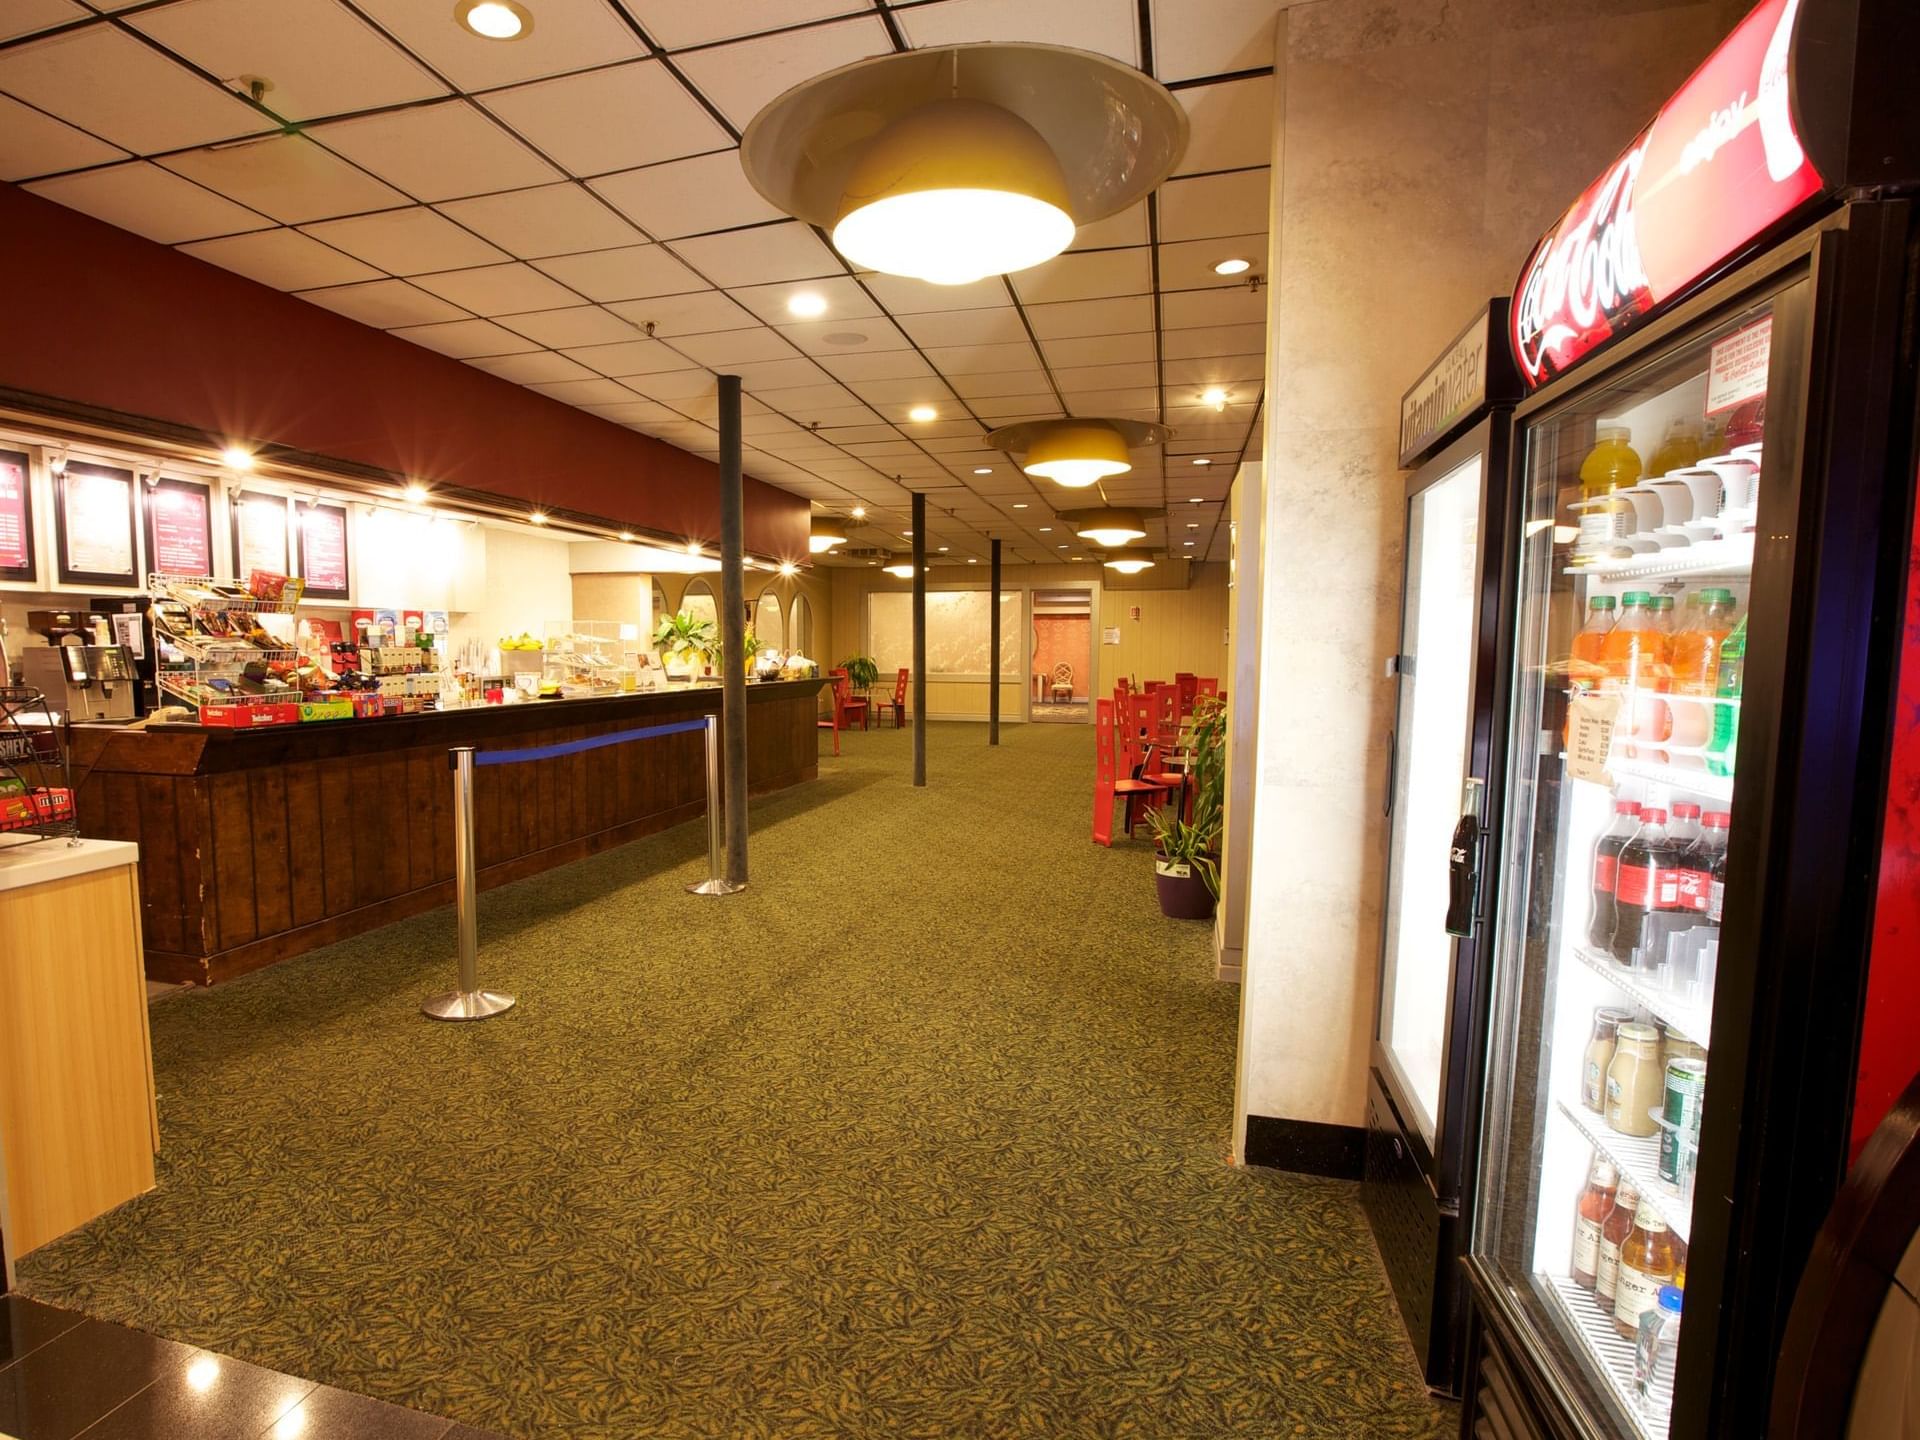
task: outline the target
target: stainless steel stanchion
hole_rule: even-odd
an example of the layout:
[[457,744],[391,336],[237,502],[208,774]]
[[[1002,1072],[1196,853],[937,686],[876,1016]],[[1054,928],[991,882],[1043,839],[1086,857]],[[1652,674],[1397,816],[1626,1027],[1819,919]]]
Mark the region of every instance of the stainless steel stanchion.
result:
[[720,753],[717,715],[708,715],[705,720],[704,740],[705,748],[706,790],[709,836],[709,876],[706,880],[685,886],[689,893],[705,895],[726,895],[746,889],[746,882],[733,883],[725,878],[723,851],[723,816],[720,804]]
[[470,1020],[484,1018],[503,1012],[515,1004],[514,996],[480,989],[477,974],[477,871],[474,832],[473,787],[474,747],[456,747],[450,756],[454,773],[455,891],[458,946],[458,989],[431,997],[422,1004],[423,1014],[441,1020]]

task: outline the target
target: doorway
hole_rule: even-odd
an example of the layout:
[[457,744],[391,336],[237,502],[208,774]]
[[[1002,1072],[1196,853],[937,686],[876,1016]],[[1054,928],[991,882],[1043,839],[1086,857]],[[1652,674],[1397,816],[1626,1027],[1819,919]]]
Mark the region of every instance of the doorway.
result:
[[1093,642],[1093,591],[1080,588],[1037,588],[1032,591],[1031,638],[1028,684],[1028,715],[1036,723],[1088,723],[1096,684]]

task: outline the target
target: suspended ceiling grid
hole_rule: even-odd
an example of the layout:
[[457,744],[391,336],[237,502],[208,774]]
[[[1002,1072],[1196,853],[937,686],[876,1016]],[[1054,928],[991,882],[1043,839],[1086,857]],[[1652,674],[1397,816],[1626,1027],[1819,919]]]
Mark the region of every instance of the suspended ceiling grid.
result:
[[[864,506],[854,547],[907,549],[911,491],[929,494],[929,549],[942,563],[984,559],[992,535],[1012,560],[1097,559],[1058,522],[1057,509],[1101,501],[1165,509],[1144,543],[1179,558],[1226,559],[1223,500],[1237,462],[1256,452],[1262,372],[1273,0],[532,0],[533,31],[511,43],[473,37],[438,0],[11,0],[0,12],[0,178],[697,454],[717,454],[715,372],[742,376],[747,470],[839,516]],[[737,136],[763,103],[810,75],[892,50],[984,40],[1042,41],[1099,51],[1140,67],[1172,87],[1192,120],[1192,143],[1174,177],[1142,205],[1082,228],[1070,253],[1013,276],[954,288],[854,270],[812,228],[783,217],[751,190],[738,165]],[[992,426],[1067,412],[1166,421],[1177,433],[1099,491],[1067,492],[1027,477],[983,440]],[[804,290],[828,301],[822,319],[795,320],[786,302]],[[1233,255],[1254,261],[1252,276],[1218,277],[1212,265]],[[1198,399],[1211,386],[1228,393],[1219,410]],[[908,419],[918,404],[938,411],[932,423]]]

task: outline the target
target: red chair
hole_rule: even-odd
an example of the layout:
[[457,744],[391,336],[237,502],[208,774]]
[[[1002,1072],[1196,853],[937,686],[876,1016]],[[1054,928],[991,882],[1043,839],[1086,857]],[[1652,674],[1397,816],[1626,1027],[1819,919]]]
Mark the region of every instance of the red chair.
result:
[[910,669],[903,667],[897,671],[896,685],[892,698],[880,700],[879,706],[883,711],[890,708],[895,719],[896,729],[903,727],[906,713],[906,699],[910,676]]
[[1131,836],[1135,818],[1135,806],[1141,796],[1165,795],[1167,787],[1134,778],[1122,770],[1120,761],[1121,741],[1124,737],[1125,723],[1119,719],[1114,700],[1103,699],[1096,701],[1096,782],[1092,831],[1094,842],[1110,847],[1114,801],[1122,796],[1127,800],[1126,831]]
[[1179,699],[1179,715],[1183,718],[1191,715],[1197,691],[1198,680],[1196,675],[1188,672],[1177,672],[1175,678]]
[[843,728],[852,728],[852,720],[857,715],[862,731],[868,729],[869,702],[865,698],[854,696],[847,670],[839,668],[829,671],[832,680],[838,724]]
[[1115,689],[1115,700],[1125,700],[1131,692],[1131,683],[1129,678],[1121,675],[1116,682]]
[[828,714],[824,717],[816,716],[816,729],[830,729],[833,733],[833,753],[836,757],[840,755],[840,726],[841,712],[838,700],[838,681],[827,692],[830,701]]
[[1197,681],[1196,699],[1200,697],[1215,697],[1217,698],[1220,694],[1218,677],[1200,677]]

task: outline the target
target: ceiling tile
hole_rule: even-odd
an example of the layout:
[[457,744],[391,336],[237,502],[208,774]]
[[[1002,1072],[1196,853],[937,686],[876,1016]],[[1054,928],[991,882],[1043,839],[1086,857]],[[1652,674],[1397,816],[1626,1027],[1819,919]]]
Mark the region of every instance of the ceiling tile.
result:
[[735,330],[700,336],[684,337],[675,342],[674,348],[692,360],[716,370],[751,362],[792,359],[795,353],[794,347],[768,327],[761,326],[754,329]]
[[637,377],[628,382],[628,387],[647,397],[670,403],[715,392],[717,380],[710,372],[701,369],[686,369],[678,371],[655,373]]
[[608,309],[637,325],[654,324],[657,337],[666,338],[751,327],[760,324],[758,319],[719,291],[706,290],[695,293],[657,297],[609,304]]
[[657,402],[637,399],[604,404],[585,404],[580,407],[603,418],[636,428],[641,428],[671,422],[678,418],[677,413]]
[[282,135],[215,150],[195,150],[168,157],[162,163],[172,170],[285,223],[295,224],[395,207],[408,203],[404,196],[299,135]]
[[0,95],[0,180],[15,181],[87,166],[106,164],[126,157],[124,151],[8,97]]
[[241,76],[265,76],[272,86],[262,100],[278,115],[297,121],[411,102],[445,94],[445,87],[395,45],[334,0],[178,0],[174,3],[133,13],[127,22],[231,87],[240,89]]
[[181,251],[285,292],[380,279],[378,271],[292,229],[272,229],[184,245]]
[[[1150,330],[1153,322],[1151,301],[1144,297],[1124,297],[1029,306],[1026,313],[1035,335],[1042,340],[1101,335],[1113,335]],[[1115,361],[1135,357],[1114,356]]]
[[572,348],[565,352],[567,357],[602,375],[625,377],[676,371],[686,366],[688,360],[676,350],[657,340],[638,338],[619,343]]
[[971,400],[1013,395],[1051,393],[1047,375],[1037,368],[1008,371],[959,374],[952,377],[951,384],[956,393]]
[[1003,278],[995,277],[957,286],[935,285],[921,280],[868,272],[860,275],[860,280],[894,316],[961,309],[1001,307],[1010,303],[1012,297]]
[[[952,409],[957,403],[947,388],[937,377],[910,377],[847,382],[847,387],[866,403],[879,409],[883,417],[905,420],[904,407],[922,404],[931,404],[937,407],[944,403]],[[889,416],[889,410],[900,408],[898,416]]]
[[827,303],[827,309],[819,323],[826,325],[848,322],[847,328],[856,331],[862,329],[861,322],[881,315],[882,311],[856,281],[843,275],[831,275],[800,282],[789,281],[763,285],[751,284],[729,288],[729,292],[735,300],[770,324],[792,323],[796,319],[788,303],[797,295],[815,296]]
[[[1163,291],[1250,288],[1250,277],[1263,276],[1267,266],[1267,236],[1261,233],[1160,245],[1158,254],[1160,284]],[[1213,269],[1216,264],[1233,257],[1250,261],[1250,269],[1235,275],[1220,275]]]
[[300,298],[376,328],[388,329],[451,321],[466,318],[458,308],[401,280],[387,279],[379,281],[298,292]]
[[669,252],[659,245],[645,244],[573,255],[557,256],[535,262],[539,269],[597,302],[625,301],[708,289],[704,282]]
[[1010,423],[1032,418],[1049,418],[1063,414],[1058,400],[1050,394],[1041,395],[996,397],[973,403],[972,408],[981,419],[995,425]]
[[1153,29],[1155,73],[1164,83],[1272,66],[1275,59],[1274,21],[1277,10],[1275,0],[1208,0],[1204,23],[1198,23],[1186,9],[1163,2],[1155,8]]
[[870,353],[849,352],[819,356],[819,363],[840,381],[904,378],[933,375],[933,370],[919,354],[911,351],[881,351]]
[[1049,365],[1058,368],[1110,363],[1151,362],[1157,358],[1155,339],[1151,331],[1124,334],[1045,339],[1041,347]]
[[754,35],[766,31],[868,9],[866,0],[728,0],[717,4],[712,0],[619,0],[657,45],[673,50]]
[[1183,175],[1269,165],[1273,139],[1273,81],[1271,75],[1182,89],[1175,94],[1187,111],[1192,125],[1189,146],[1175,173]]
[[1177,386],[1193,386],[1203,389],[1216,384],[1241,383],[1264,383],[1264,355],[1257,353],[1246,354],[1190,359],[1168,360],[1163,367],[1163,383],[1171,389]]
[[1018,310],[1011,306],[1000,307],[937,312],[902,317],[901,327],[920,346],[964,346],[1025,342],[1027,331]]
[[897,17],[910,43],[917,48],[984,41],[1048,43],[1095,51],[1136,66],[1140,63],[1137,0],[1003,0],[941,0],[937,3],[900,10]]
[[774,327],[779,333],[802,351],[821,359],[852,354],[879,354],[910,351],[911,342],[894,324],[883,317],[874,316],[856,320],[823,320],[782,324]]
[[1159,203],[1161,244],[1214,237],[1265,233],[1269,222],[1270,171],[1264,167],[1252,170],[1168,181],[1161,189]]
[[789,389],[763,392],[761,399],[771,409],[810,420],[813,412],[825,408],[844,408],[857,404],[851,393],[838,384],[820,384]]
[[1145,246],[1125,249],[1085,253],[1068,252],[1009,277],[1023,302],[1030,304],[1065,302],[1115,296],[1148,294],[1152,287],[1149,251]]
[[1079,225],[1070,250],[1075,251],[1100,248],[1112,248],[1146,245],[1150,239],[1146,204],[1143,200],[1111,216]]
[[830,250],[820,242],[808,227],[794,220],[783,223],[675,241],[671,248],[718,287],[730,289],[756,286],[766,282],[843,275],[845,270]]
[[644,60],[487,94],[481,102],[545,154],[579,177],[598,175],[726,147],[731,139],[659,62]]
[[1163,336],[1162,347],[1166,359],[1186,359],[1220,355],[1237,355],[1264,348],[1265,330],[1263,324],[1228,324],[1167,331]]
[[504,321],[506,327],[535,341],[554,348],[562,348],[626,342],[642,337],[634,325],[600,307],[578,304],[557,309],[513,314]]
[[1120,387],[1151,386],[1160,383],[1157,369],[1151,362],[1133,362],[1060,368],[1053,371],[1056,380],[1065,391],[1082,391]]
[[809,359],[796,359],[759,362],[731,367],[741,378],[744,387],[754,392],[822,383],[829,377]]
[[1100,390],[1070,390],[1063,387],[1063,394],[1069,408],[1073,413],[1127,415],[1137,411],[1150,411],[1157,416],[1161,399],[1156,385]]
[[417,0],[358,0],[359,7],[412,51],[463,90],[472,91],[508,85],[644,55],[644,46],[605,0],[540,0],[534,29],[508,44],[485,39],[452,22],[449,6]]
[[0,15],[0,40],[14,38],[59,25],[89,18],[90,12],[72,0],[10,0]]
[[561,174],[470,101],[460,99],[353,118],[313,127],[308,135],[414,197],[428,202],[541,185],[559,179]]
[[581,186],[569,182],[442,203],[437,209],[523,260],[641,244],[646,238]]
[[509,258],[498,249],[425,207],[418,206],[307,226],[304,233],[389,273],[402,276],[495,263]]
[[756,193],[743,175],[736,150],[725,150],[600,177],[591,186],[655,238],[667,239],[777,220],[783,213]]
[[604,378],[592,378],[550,382],[534,382],[527,387],[550,397],[573,405],[623,403],[634,399],[633,393],[613,380]]
[[563,356],[547,351],[470,359],[467,363],[517,384],[549,383],[570,380],[586,380],[596,378],[593,371]]
[[151,153],[233,138],[267,129],[272,123],[252,107],[212,85],[113,25],[97,24],[0,51],[0,90],[136,153]]
[[679,68],[738,128],[744,129],[765,104],[801,82],[871,56],[893,53],[893,44],[878,16],[870,13],[861,17],[744,40],[677,56]]
[[927,359],[942,374],[984,373],[1031,367],[1038,365],[1038,358],[1029,342],[1023,340],[1017,343],[946,347],[928,347],[925,351]]
[[161,243],[173,243],[264,228],[270,223],[259,215],[145,161],[132,162],[28,183],[24,188],[53,201]]
[[1164,329],[1171,330],[1213,325],[1265,324],[1268,297],[1265,292],[1243,285],[1238,287],[1182,291],[1164,294],[1161,301],[1161,321]]
[[458,359],[528,352],[538,348],[533,342],[490,322],[482,320],[464,320],[440,324],[400,328],[389,332],[398,337]]
[[511,263],[416,276],[418,285],[479,315],[494,317],[524,312],[543,311],[567,305],[578,297],[556,282],[525,264]]

